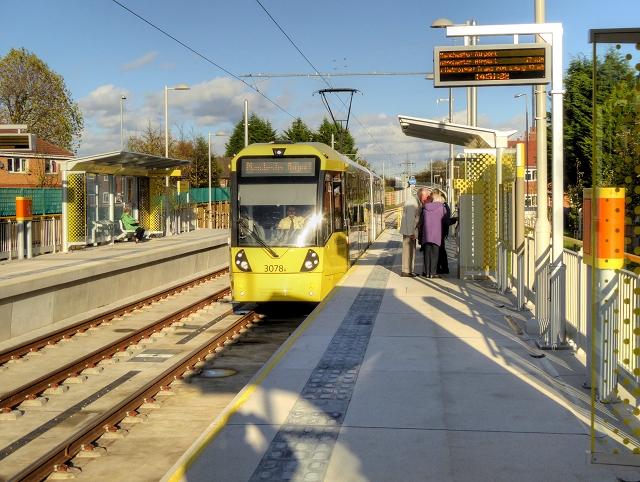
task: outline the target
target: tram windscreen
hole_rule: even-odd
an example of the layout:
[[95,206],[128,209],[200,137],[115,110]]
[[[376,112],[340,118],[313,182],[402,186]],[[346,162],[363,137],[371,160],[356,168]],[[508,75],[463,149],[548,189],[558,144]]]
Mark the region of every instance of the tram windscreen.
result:
[[240,184],[238,188],[239,216],[237,226],[238,246],[251,246],[266,245],[270,247],[291,246],[303,247],[316,245],[319,215],[316,211],[317,183],[273,183],[253,184]]

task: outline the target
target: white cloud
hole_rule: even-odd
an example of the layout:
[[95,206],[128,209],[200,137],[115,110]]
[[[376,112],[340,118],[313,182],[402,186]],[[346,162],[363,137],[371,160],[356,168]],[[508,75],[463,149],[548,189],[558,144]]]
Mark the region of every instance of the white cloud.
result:
[[152,63],[159,52],[155,51],[146,54],[132,62],[123,64],[120,69],[120,72],[137,70],[143,67]]

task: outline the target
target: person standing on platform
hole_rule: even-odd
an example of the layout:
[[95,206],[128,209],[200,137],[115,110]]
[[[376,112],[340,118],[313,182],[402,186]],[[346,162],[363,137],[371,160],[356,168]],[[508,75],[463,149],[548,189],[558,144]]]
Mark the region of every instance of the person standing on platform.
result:
[[450,225],[455,224],[458,218],[456,217],[452,218],[450,208],[446,201],[446,195],[440,190],[436,188],[433,192],[433,202],[439,202],[443,204],[446,210],[447,216],[449,220],[447,223],[443,221],[442,232],[442,240],[439,249],[439,254],[437,264],[436,274],[448,274],[449,272],[447,253],[445,246],[445,239],[448,235]]
[[421,197],[426,189],[422,188],[419,190],[417,196],[412,193],[411,184],[408,184],[404,206],[399,230],[402,235],[402,266],[401,277],[413,277],[417,276],[414,272],[414,267],[416,247],[417,226],[421,211]]
[[422,276],[429,278],[441,278],[436,272],[439,252],[439,247],[442,242],[442,228],[444,224],[449,222],[449,217],[443,203],[434,203],[431,195],[426,197],[418,225],[418,232],[419,240],[423,254],[423,269]]

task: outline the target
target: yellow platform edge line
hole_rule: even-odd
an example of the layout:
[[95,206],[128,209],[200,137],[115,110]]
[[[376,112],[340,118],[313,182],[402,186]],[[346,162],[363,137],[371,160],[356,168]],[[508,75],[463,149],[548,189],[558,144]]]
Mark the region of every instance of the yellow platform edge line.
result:
[[348,278],[360,262],[365,259],[370,250],[374,245],[378,243],[379,237],[366,252],[361,255],[356,262],[339,281],[336,285],[314,311],[303,323],[285,344],[276,356],[259,375],[254,382],[249,385],[236,402],[224,415],[209,434],[204,438],[198,446],[188,457],[185,461],[168,480],[168,482],[178,482],[185,476],[191,467],[237,412],[264,379],[287,352],[293,344],[322,310],[329,300],[334,296],[338,289]]

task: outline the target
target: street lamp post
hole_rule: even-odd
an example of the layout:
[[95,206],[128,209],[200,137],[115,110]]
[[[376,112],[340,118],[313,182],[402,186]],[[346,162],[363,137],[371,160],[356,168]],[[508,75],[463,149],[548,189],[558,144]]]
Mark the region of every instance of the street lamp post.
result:
[[[472,126],[477,126],[477,87],[467,87],[467,125]],[[441,28],[476,25],[476,20],[474,19],[463,24],[454,24],[449,19],[441,18],[435,21],[431,24],[431,28]],[[476,36],[464,36],[464,45],[476,45]]]
[[[454,146],[451,142],[449,145],[450,160],[449,167],[449,188],[447,194],[450,201],[453,196],[454,157]],[[449,101],[449,114],[448,121],[451,125],[454,122],[453,117],[453,103],[454,99],[453,94],[453,89],[449,88],[449,99],[438,99],[437,104],[441,101]]]
[[122,100],[126,100],[126,96],[122,95],[121,94],[120,103],[120,128],[121,146],[121,150],[123,150],[123,104]]
[[529,165],[528,161],[529,155],[529,125],[528,102],[528,93],[519,93],[514,96],[514,98],[525,96],[525,148],[526,152],[525,155],[525,211],[527,205],[526,200],[528,199],[529,193],[528,189]]
[[208,188],[209,192],[208,197],[209,222],[209,228],[212,228],[212,197],[211,192],[212,188],[211,171],[211,136],[224,136],[228,135],[224,132],[220,131],[215,134],[208,133]]
[[[169,87],[165,86],[165,157],[168,158],[169,152],[169,139],[168,106],[168,90],[190,90],[189,86],[185,84],[180,84],[174,87]],[[170,217],[169,194],[169,176],[166,176],[165,181],[165,193],[166,197],[165,214],[165,236],[170,236]]]

